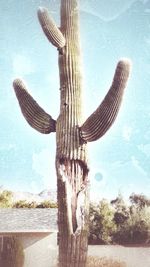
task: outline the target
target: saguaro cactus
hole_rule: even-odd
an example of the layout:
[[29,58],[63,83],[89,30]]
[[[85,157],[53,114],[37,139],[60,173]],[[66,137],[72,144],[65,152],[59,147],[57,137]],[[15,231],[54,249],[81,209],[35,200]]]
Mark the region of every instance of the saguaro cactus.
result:
[[41,133],[45,133],[56,132],[56,143],[57,147],[56,156],[56,163],[58,194],[58,218],[59,240],[59,263],[61,267],[84,267],[86,263],[87,251],[88,245],[87,241],[88,229],[88,212],[89,208],[88,181],[88,174],[89,170],[87,158],[87,143],[98,139],[106,132],[113,123],[118,112],[128,77],[129,76],[130,64],[128,60],[120,60],[117,66],[111,87],[103,101],[93,114],[84,122],[82,116],[82,76],[80,58],[79,24],[78,13],[78,0],[61,0],[61,25],[59,29],[50,16],[45,8],[39,8],[38,13],[38,17],[43,30],[50,42],[57,47],[59,56],[60,88],[60,114],[56,121],[42,109],[29,94],[24,84],[20,79],[16,79],[13,84],[23,115],[30,125]]

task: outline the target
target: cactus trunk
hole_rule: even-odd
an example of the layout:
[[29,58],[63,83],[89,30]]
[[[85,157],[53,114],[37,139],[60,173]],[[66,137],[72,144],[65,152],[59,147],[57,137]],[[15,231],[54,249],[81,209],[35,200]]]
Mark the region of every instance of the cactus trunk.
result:
[[60,113],[58,119],[55,120],[43,110],[28,92],[26,87],[22,80],[16,79],[13,83],[16,95],[18,99],[21,110],[29,125],[41,133],[47,134],[52,132],[56,132],[56,164],[57,180],[58,218],[59,240],[59,267],[85,267],[86,263],[88,244],[88,217],[89,209],[88,178],[87,142],[95,141],[102,137],[114,122],[119,110],[122,100],[124,91],[130,72],[130,63],[127,59],[120,60],[117,66],[112,84],[105,98],[96,110],[84,121],[82,121],[82,86],[81,57],[79,31],[78,6],[78,0],[61,0],[61,26],[59,29],[54,21],[49,15],[48,11],[44,8],[39,8],[38,13],[38,17],[43,30],[48,39],[57,49],[59,53],[60,89]]
[[77,1],[71,0],[63,0],[61,4],[61,30],[66,40],[66,44],[62,51],[59,52],[60,87],[61,97],[60,114],[57,121],[56,134],[57,149],[56,156],[57,181],[58,189],[58,217],[59,239],[59,263],[61,267],[84,267],[86,262],[87,250],[88,245],[87,240],[88,228],[87,230],[88,208],[88,195],[87,184],[88,174],[86,144],[81,140],[79,126],[82,122],[82,104],[81,100],[82,84],[82,78],[80,56],[80,47],[78,19]]

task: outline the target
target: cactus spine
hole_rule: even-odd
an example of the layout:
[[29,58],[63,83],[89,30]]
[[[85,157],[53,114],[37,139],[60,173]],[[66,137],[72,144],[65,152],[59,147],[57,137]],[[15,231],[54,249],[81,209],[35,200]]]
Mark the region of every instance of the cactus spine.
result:
[[41,133],[45,133],[56,132],[56,163],[58,195],[58,218],[59,240],[59,263],[61,267],[85,267],[87,255],[88,244],[87,240],[88,230],[88,212],[89,208],[88,183],[88,177],[87,142],[96,140],[102,136],[110,127],[114,121],[118,112],[130,70],[130,65],[128,60],[122,60],[118,63],[112,85],[106,96],[101,104],[91,116],[84,122],[82,118],[82,74],[81,70],[80,53],[79,23],[78,14],[78,0],[61,0],[61,26],[59,30],[52,18],[48,15],[48,11],[44,8],[39,8],[38,15],[41,26],[48,39],[59,51],[60,92],[60,114],[56,121],[41,108],[30,95],[27,91],[25,86],[21,80],[16,79],[13,84],[23,115],[30,125]]

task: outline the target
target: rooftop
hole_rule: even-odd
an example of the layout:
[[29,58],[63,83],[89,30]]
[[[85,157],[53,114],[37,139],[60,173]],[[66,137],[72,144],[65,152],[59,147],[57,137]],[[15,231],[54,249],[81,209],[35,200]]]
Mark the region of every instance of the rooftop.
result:
[[33,209],[16,209],[2,208],[4,209],[0,209],[0,233],[20,233],[47,232],[56,232],[57,230],[57,209],[37,209],[39,208]]

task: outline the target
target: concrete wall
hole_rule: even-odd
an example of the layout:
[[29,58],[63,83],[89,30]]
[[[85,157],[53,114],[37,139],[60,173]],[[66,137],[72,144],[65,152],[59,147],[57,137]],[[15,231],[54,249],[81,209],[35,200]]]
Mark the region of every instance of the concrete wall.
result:
[[56,233],[48,234],[50,235],[45,234],[45,236],[42,232],[42,235],[37,233],[36,234],[28,235],[25,239],[22,235],[22,242],[24,246],[25,260],[24,267],[55,267],[57,264],[57,235]]
[[[13,233],[9,234],[0,235],[0,250],[2,250],[2,243],[6,243],[7,242],[7,238],[14,235],[18,238],[22,245],[24,249],[24,257],[25,255],[24,267],[56,267],[57,265],[57,233],[24,233],[12,234]],[[2,263],[2,260],[0,256],[0,267],[4,267]],[[5,263],[5,265],[9,265],[11,263]],[[5,260],[7,261],[7,254]],[[5,250],[5,248],[3,245],[3,249]]]

